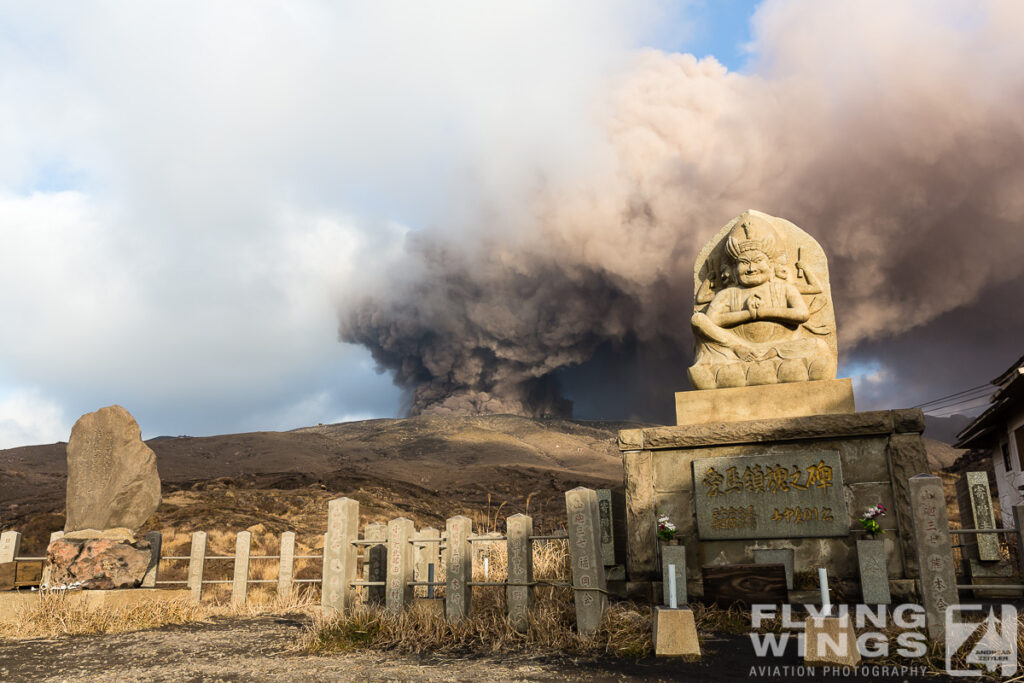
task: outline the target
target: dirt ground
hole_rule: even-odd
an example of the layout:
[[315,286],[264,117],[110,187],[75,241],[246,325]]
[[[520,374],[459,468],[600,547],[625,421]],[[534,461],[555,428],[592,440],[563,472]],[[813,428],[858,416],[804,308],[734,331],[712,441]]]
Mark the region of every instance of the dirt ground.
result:
[[707,638],[703,660],[691,663],[669,659],[634,660],[607,658],[586,660],[515,657],[419,658],[368,650],[336,655],[309,655],[297,650],[297,642],[310,621],[303,615],[220,619],[207,623],[182,625],[119,635],[75,636],[17,641],[0,641],[0,680],[10,683],[49,681],[89,682],[142,681],[181,683],[235,681],[670,681],[830,681],[876,680],[881,681],[954,680],[910,675],[822,675],[820,668],[813,676],[795,673],[801,662],[795,655],[768,661],[754,658],[747,636],[724,636]]

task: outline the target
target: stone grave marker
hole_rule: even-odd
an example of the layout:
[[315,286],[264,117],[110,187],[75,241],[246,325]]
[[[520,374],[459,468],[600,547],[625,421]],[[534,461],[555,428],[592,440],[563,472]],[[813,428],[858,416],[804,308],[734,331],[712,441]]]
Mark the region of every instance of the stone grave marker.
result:
[[565,493],[569,527],[568,531],[572,564],[572,576],[578,633],[591,634],[596,631],[607,604],[605,572],[600,547],[600,526],[597,496],[595,490],[578,487]]
[[413,596],[413,589],[409,584],[414,578],[414,548],[410,542],[415,532],[414,521],[404,518],[398,518],[390,521],[387,528],[388,542],[387,550],[386,605],[388,610],[398,613],[407,605],[411,604]]
[[[962,528],[975,529],[995,529],[995,520],[987,472],[982,471],[966,472],[956,483],[957,498]],[[967,558],[987,562],[996,562],[1002,560],[997,533],[991,534],[965,534],[960,540]]]
[[921,474],[910,478],[909,482],[915,542],[920,566],[920,577],[928,634],[931,639],[941,639],[945,631],[945,608],[958,603],[958,598],[944,494],[941,479],[933,475]]
[[889,586],[885,542],[881,539],[862,539],[857,541],[857,554],[859,573],[863,604],[872,605],[886,605],[891,603],[891,598]]
[[446,520],[447,551],[446,556],[446,614],[449,620],[455,621],[465,618],[470,614],[472,593],[469,584],[472,577],[472,551],[470,547],[469,538],[472,532],[472,521],[466,516],[457,516]]
[[506,596],[509,617],[514,629],[524,633],[528,625],[528,614],[532,597],[532,589],[528,586],[511,584],[527,584],[533,582],[532,561],[532,544],[529,537],[533,534],[532,518],[523,514],[516,514],[506,518],[507,532],[508,578],[509,585],[506,590]]

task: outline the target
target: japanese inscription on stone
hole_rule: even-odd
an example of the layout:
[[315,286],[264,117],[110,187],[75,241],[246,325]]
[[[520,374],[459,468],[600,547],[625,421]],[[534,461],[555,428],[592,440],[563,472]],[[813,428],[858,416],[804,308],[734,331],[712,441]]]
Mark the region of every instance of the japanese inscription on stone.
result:
[[735,539],[846,536],[850,525],[846,507],[839,455],[833,451],[801,451],[760,456],[742,456],[699,459],[693,461],[694,494],[699,536],[703,539]]

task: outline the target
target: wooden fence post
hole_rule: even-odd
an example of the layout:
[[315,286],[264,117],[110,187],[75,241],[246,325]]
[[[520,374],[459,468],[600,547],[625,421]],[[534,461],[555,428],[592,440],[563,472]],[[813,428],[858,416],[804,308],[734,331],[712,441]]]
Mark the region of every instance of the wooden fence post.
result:
[[146,534],[146,541],[150,544],[151,550],[151,560],[141,584],[142,588],[155,588],[158,578],[158,574],[162,545],[162,533],[154,531]]
[[207,536],[206,532],[201,531],[197,531],[192,534],[190,556],[188,571],[188,586],[191,590],[192,598],[197,603],[201,601],[202,593],[202,584],[204,569],[206,552]]
[[[432,539],[440,539],[440,531],[429,526],[416,534],[415,538],[422,542],[416,552],[415,576],[414,580],[421,583],[430,580],[428,566],[433,564],[435,568],[435,576],[439,565],[440,543]],[[420,597],[425,597],[432,593],[431,587],[417,587],[415,594]]]
[[[48,561],[44,563],[44,564],[41,576],[40,583],[41,587],[49,587],[52,575],[52,567]],[[64,531],[55,531],[50,534],[49,541],[50,544],[64,536]],[[47,550],[47,556],[48,554],[48,548]]]
[[280,543],[279,571],[277,589],[279,601],[288,601],[291,597],[293,585],[294,565],[295,533],[291,531],[282,532]]
[[508,563],[507,581],[510,585],[506,589],[506,597],[509,619],[514,629],[519,632],[525,632],[528,625],[528,613],[532,602],[533,592],[532,586],[510,584],[529,584],[533,583],[532,558],[532,543],[529,537],[533,535],[532,517],[522,514],[516,514],[506,518],[507,553]]
[[[364,530],[364,539],[368,541],[380,541],[380,544],[366,546],[364,551],[363,580],[370,582],[386,582],[387,550],[385,544],[387,537],[387,526],[379,523],[367,524]],[[385,602],[385,586],[367,586],[365,593],[365,603],[380,604]]]
[[0,563],[14,562],[19,553],[22,536],[21,532],[13,531],[0,532]]
[[468,540],[472,530],[472,520],[460,515],[446,520],[447,550],[446,583],[446,614],[449,620],[455,621],[469,616],[471,609],[471,588],[468,584],[472,577],[472,551]]
[[579,487],[565,493],[568,519],[568,530],[572,569],[572,579],[576,611],[577,629],[580,634],[587,635],[596,632],[607,604],[605,571],[601,556],[599,514],[596,491]]
[[358,536],[359,508],[358,501],[347,498],[337,498],[328,503],[328,529],[325,539],[324,562],[322,584],[322,604],[325,615],[330,616],[337,613],[343,613],[354,605],[354,592],[351,583],[356,577],[356,566],[357,558],[355,542]]
[[247,589],[249,574],[249,559],[251,548],[251,532],[247,531],[237,533],[231,601],[233,605],[244,605],[247,597]]
[[401,612],[406,605],[411,604],[413,593],[412,587],[407,584],[413,580],[414,568],[414,549],[411,542],[415,529],[413,521],[405,518],[398,518],[390,521],[387,528],[388,544],[386,590],[386,605],[388,610],[397,613]]

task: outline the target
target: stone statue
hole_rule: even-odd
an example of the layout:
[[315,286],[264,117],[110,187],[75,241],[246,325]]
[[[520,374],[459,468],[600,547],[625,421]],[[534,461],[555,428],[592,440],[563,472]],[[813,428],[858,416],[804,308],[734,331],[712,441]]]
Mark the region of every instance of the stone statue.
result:
[[750,209],[726,225],[702,250],[695,265],[695,292],[692,324],[695,336],[695,360],[688,373],[696,390],[832,379],[836,377],[837,357],[835,326],[825,254],[815,240],[790,222]]

